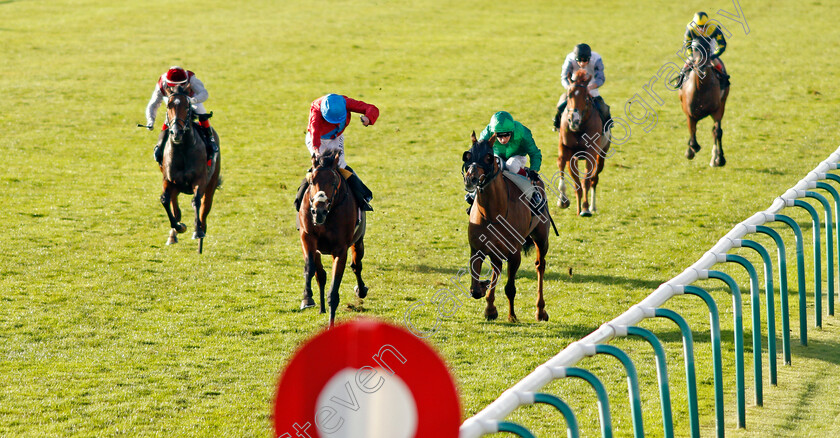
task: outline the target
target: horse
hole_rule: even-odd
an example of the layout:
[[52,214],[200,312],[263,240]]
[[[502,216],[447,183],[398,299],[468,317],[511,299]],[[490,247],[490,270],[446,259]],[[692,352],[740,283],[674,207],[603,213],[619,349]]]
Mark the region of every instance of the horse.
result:
[[[609,131],[605,129],[600,115],[595,109],[593,101],[588,91],[587,85],[591,78],[584,69],[578,69],[569,79],[573,84],[567,92],[567,105],[561,120],[559,135],[559,149],[557,162],[561,173],[561,179],[559,185],[561,195],[557,205],[564,209],[570,207],[570,199],[566,196],[565,183],[565,174],[567,167],[574,183],[577,205],[577,214],[583,217],[590,217],[596,210],[596,190],[600,174],[604,167],[605,157],[610,146]],[[579,163],[580,157],[587,161],[587,169],[583,177],[583,185],[581,185]]]
[[690,161],[701,148],[696,139],[696,126],[698,121],[711,115],[714,120],[712,131],[714,137],[715,145],[709,166],[717,167],[724,166],[726,162],[722,147],[722,134],[721,121],[725,111],[725,105],[729,92],[729,86],[722,90],[719,79],[709,57],[711,46],[711,41],[700,37],[692,42],[692,54],[689,64],[691,68],[679,91],[679,95],[683,111],[686,115],[690,137],[685,155]]
[[349,248],[353,253],[351,267],[356,277],[355,295],[364,299],[369,291],[362,278],[362,260],[364,256],[364,238],[366,226],[365,212],[359,210],[357,203],[338,165],[338,153],[327,153],[318,157],[312,156],[312,171],[306,175],[309,185],[298,212],[298,220],[304,260],[305,285],[301,306],[302,310],[315,305],[311,285],[312,276],[316,276],[320,294],[320,313],[325,313],[325,294],[326,274],[321,261],[321,254],[333,255],[332,276],[329,298],[330,310],[329,326],[334,327],[335,314],[339,303],[339,289],[346,265]]
[[[543,294],[543,285],[549,239],[549,213],[546,205],[539,215],[532,216],[530,207],[521,190],[505,177],[501,177],[501,159],[495,156],[492,147],[496,137],[494,133],[488,140],[477,141],[474,131],[471,136],[472,145],[470,150],[463,152],[463,169],[465,190],[477,192],[471,209],[468,236],[470,251],[471,296],[479,300],[486,295],[485,317],[488,321],[497,319],[498,313],[494,304],[495,292],[503,261],[507,261],[508,273],[505,293],[509,301],[509,322],[518,322],[514,307],[514,299],[516,294],[515,277],[521,262],[521,251],[528,252],[535,244],[538,252],[535,264],[538,279],[536,320],[548,321]],[[492,269],[491,280],[480,280],[480,273],[485,257],[489,257]],[[544,196],[544,188],[540,181],[538,185]]]
[[[163,176],[163,190],[160,199],[169,219],[171,228],[166,245],[178,243],[177,235],[186,231],[186,225],[180,222],[181,212],[178,203],[178,193],[194,194],[192,202],[195,210],[195,231],[192,239],[199,239],[199,253],[203,252],[203,241],[207,228],[207,218],[212,206],[214,194],[220,183],[220,156],[217,152],[208,162],[206,143],[198,133],[193,121],[194,115],[187,92],[180,86],[167,99],[167,125],[170,132],[166,143],[160,168]],[[215,141],[219,144],[218,134],[214,130]]]

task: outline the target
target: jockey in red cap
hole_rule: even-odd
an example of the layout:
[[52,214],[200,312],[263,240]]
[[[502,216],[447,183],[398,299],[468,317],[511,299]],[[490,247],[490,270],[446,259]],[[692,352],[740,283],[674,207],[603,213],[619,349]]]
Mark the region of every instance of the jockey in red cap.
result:
[[[190,103],[199,120],[200,131],[208,146],[207,157],[212,157],[219,149],[214,136],[203,102],[208,99],[209,95],[203,83],[192,72],[177,66],[173,66],[165,73],[160,76],[146,109],[147,128],[152,131],[157,111],[162,102],[175,92],[178,86],[182,86],[188,94]],[[168,133],[168,127],[164,124],[154,151],[155,160],[160,165],[162,161],[163,149]]]

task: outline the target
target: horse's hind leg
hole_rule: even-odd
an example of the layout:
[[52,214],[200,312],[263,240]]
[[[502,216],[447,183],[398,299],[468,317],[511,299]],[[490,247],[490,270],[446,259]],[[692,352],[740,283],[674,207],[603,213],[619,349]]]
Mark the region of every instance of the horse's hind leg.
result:
[[521,254],[518,250],[507,260],[508,266],[508,275],[507,282],[505,286],[505,293],[509,302],[509,315],[508,320],[511,322],[518,322],[518,318],[515,314],[514,303],[516,292],[515,280],[516,274],[521,263]]
[[538,253],[535,263],[538,279],[538,295],[536,303],[536,319],[539,321],[549,321],[549,315],[545,309],[545,305],[543,293],[543,289],[544,277],[547,263],[546,258],[549,245],[549,226],[546,222],[537,226],[534,233],[531,236],[535,243]]
[[368,287],[366,287],[361,275],[362,271],[362,259],[364,256],[364,247],[363,236],[351,247],[353,254],[351,265],[351,267],[357,279],[357,285],[355,289],[356,295],[360,298],[365,298],[368,292]]
[[[314,306],[315,304],[311,287],[311,281],[313,277],[317,272],[317,268],[320,264],[320,256],[314,249],[314,242],[301,236],[304,259],[304,277],[305,281],[304,286],[304,291],[300,307],[302,310]],[[324,313],[323,300],[323,286],[321,292],[322,303],[321,305],[322,313]]]
[[561,194],[557,204],[560,208],[564,209],[570,207],[570,201],[566,193],[566,186],[565,182],[566,176],[566,169],[569,164],[568,157],[561,151],[560,155],[557,160],[560,171],[560,181],[558,187]]
[[726,163],[722,146],[722,118],[725,111],[725,106],[726,98],[728,95],[728,89],[722,98],[720,106],[717,112],[713,116],[715,122],[712,130],[715,141],[715,145],[710,165],[714,167],[723,167]]
[[177,233],[183,232],[187,227],[183,224],[179,223],[180,219],[180,210],[177,203],[177,191],[166,181],[164,181],[162,195],[161,193],[160,201],[166,212],[170,223],[171,230],[166,245],[177,243]]
[[330,311],[329,327],[334,327],[335,314],[340,300],[339,295],[339,290],[344,271],[346,266],[347,256],[347,248],[338,256],[333,256],[332,278],[329,297]]
[[685,154],[686,158],[690,160],[694,158],[696,153],[702,148],[697,142],[696,137],[696,130],[697,120],[690,116],[687,116],[688,125],[690,136],[688,143],[688,147]]

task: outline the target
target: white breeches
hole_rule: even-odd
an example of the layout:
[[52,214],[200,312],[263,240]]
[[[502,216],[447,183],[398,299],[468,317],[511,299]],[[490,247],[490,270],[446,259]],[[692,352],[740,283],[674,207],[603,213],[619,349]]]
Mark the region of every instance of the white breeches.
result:
[[334,139],[329,139],[321,138],[321,144],[317,153],[314,148],[312,142],[311,134],[307,131],[305,139],[305,143],[311,155],[314,154],[318,156],[329,151],[336,150],[340,150],[338,163],[340,168],[346,168],[347,165],[345,161],[344,146],[344,135],[342,134]]
[[198,104],[193,104],[191,105],[196,115],[197,114],[207,114],[207,112],[205,108],[204,107],[203,103],[196,103]]
[[526,167],[526,162],[527,156],[512,156],[505,162],[506,170],[514,173],[518,173],[520,169]]

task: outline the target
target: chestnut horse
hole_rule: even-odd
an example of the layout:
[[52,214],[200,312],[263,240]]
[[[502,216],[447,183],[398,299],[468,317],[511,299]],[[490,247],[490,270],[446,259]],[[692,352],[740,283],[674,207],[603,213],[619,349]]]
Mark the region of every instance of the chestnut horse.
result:
[[701,38],[693,41],[692,58],[688,61],[691,68],[679,91],[682,109],[686,115],[690,136],[685,156],[690,160],[694,158],[695,154],[701,147],[696,139],[696,126],[698,121],[711,115],[714,121],[712,131],[715,143],[710,165],[714,167],[724,166],[726,162],[722,147],[722,132],[721,124],[725,109],[725,105],[729,92],[729,87],[721,90],[720,81],[708,56],[711,52],[709,40]]
[[[568,208],[570,203],[565,190],[565,170],[568,169],[574,183],[577,203],[577,214],[583,217],[588,217],[597,210],[595,198],[599,175],[603,169],[606,154],[610,146],[609,134],[605,131],[601,117],[595,108],[587,87],[591,78],[584,69],[579,69],[569,79],[573,84],[567,92],[567,105],[560,122],[558,164],[561,174],[559,186],[561,197],[557,204],[562,208]],[[582,185],[579,164],[581,158],[585,159],[587,163]]]
[[[208,165],[207,149],[204,139],[199,135],[193,122],[194,114],[189,101],[189,97],[184,88],[179,86],[175,92],[167,98],[167,125],[170,132],[164,149],[161,170],[163,177],[163,190],[160,201],[166,211],[171,227],[167,245],[178,243],[177,234],[185,232],[187,228],[181,221],[181,213],[178,203],[178,193],[194,194],[192,202],[195,210],[195,231],[192,238],[199,239],[199,254],[203,249],[203,241],[207,228],[207,218],[212,206],[214,194],[220,183],[220,156],[217,152],[214,157],[209,158],[212,162]],[[214,131],[215,141],[219,144],[218,134]]]
[[342,174],[343,169],[338,168],[338,155],[334,153],[327,153],[318,158],[312,157],[312,171],[306,175],[310,186],[301,203],[298,216],[304,261],[305,284],[301,309],[315,306],[310,280],[316,275],[320,292],[320,312],[325,313],[325,294],[326,274],[321,261],[321,254],[333,256],[332,277],[329,296],[330,312],[329,326],[334,327],[335,314],[339,303],[339,290],[348,257],[348,249],[352,249],[353,253],[351,267],[356,276],[357,284],[355,292],[359,298],[365,298],[368,291],[361,276],[364,253],[364,237],[366,225],[365,212],[359,210],[351,190]]
[[[539,216],[532,216],[528,203],[520,189],[502,175],[500,159],[494,155],[492,146],[495,140],[495,133],[486,141],[477,141],[474,131],[471,136],[472,148],[463,154],[463,167],[465,190],[477,192],[470,214],[468,233],[470,249],[471,296],[476,299],[486,296],[485,318],[493,321],[499,316],[495,304],[495,291],[503,261],[508,261],[508,276],[504,291],[509,301],[509,321],[514,322],[518,321],[514,308],[514,300],[516,292],[515,277],[521,262],[520,250],[528,251],[535,243],[539,252],[535,263],[538,280],[538,291],[536,320],[548,321],[543,294],[543,285],[549,239],[549,213],[546,205]],[[480,274],[484,259],[489,256],[493,273],[490,280],[480,281]],[[544,196],[544,189],[540,181],[539,186]]]

